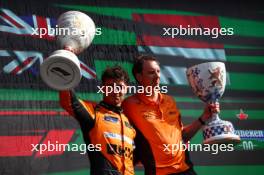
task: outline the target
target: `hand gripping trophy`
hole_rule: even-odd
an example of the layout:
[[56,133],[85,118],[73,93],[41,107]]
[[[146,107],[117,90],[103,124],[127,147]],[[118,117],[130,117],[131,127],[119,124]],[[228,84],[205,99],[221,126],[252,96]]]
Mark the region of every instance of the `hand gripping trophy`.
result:
[[84,13],[77,11],[69,11],[60,15],[57,23],[59,31],[59,35],[56,35],[57,42],[62,49],[55,51],[41,64],[40,69],[40,73],[43,80],[48,86],[54,89],[59,90],[63,90],[70,89],[78,85],[80,81],[82,76],[81,72],[80,63],[76,54],[78,54],[88,47],[91,43],[94,37],[96,28],[94,23],[92,19]]
[[[225,64],[221,62],[207,62],[209,63],[204,63],[193,66],[187,69],[187,72],[186,72],[189,83],[191,86],[194,93],[203,101],[207,103],[213,102],[217,102],[223,94],[225,89],[226,81],[226,73]],[[227,121],[220,120],[218,113],[214,113],[212,117],[206,124],[203,128],[203,132],[204,142],[202,142],[206,144],[221,143],[236,143],[240,142],[240,137],[234,133],[234,128],[231,122]]]

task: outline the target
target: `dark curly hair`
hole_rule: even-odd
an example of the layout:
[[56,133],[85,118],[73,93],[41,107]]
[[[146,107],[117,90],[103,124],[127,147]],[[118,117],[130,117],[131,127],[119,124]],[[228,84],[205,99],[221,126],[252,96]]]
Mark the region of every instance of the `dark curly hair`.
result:
[[101,79],[102,79],[102,83],[103,83],[107,80],[112,79],[120,81],[124,81],[127,85],[129,82],[129,77],[126,71],[120,66],[115,66],[113,67],[107,67],[105,71],[103,73]]

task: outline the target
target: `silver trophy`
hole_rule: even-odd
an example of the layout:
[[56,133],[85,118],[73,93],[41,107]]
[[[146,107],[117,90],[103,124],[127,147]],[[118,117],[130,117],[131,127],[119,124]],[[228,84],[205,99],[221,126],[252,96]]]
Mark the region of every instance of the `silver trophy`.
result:
[[[226,83],[226,73],[225,64],[221,62],[208,62],[193,66],[187,69],[187,72],[186,72],[189,83],[191,86],[193,91],[200,99],[206,103],[218,102],[224,92]],[[231,122],[222,120],[219,117],[218,113],[214,113],[212,117],[206,124],[203,128],[203,135],[204,139],[203,143],[207,144],[220,143],[236,143],[240,142],[240,137],[234,133],[234,128]]]
[[40,73],[43,81],[50,87],[57,90],[63,90],[70,89],[78,85],[80,81],[82,76],[81,72],[80,63],[76,54],[78,54],[88,47],[91,43],[95,35],[96,28],[94,23],[92,19],[84,13],[77,11],[69,11],[60,15],[57,24],[58,26],[56,34],[56,39],[61,49],[53,52],[40,66]]

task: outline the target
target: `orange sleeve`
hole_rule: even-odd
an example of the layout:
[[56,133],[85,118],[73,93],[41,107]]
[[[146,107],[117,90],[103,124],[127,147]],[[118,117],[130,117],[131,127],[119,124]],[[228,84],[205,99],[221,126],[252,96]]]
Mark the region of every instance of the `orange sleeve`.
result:
[[74,113],[72,108],[71,97],[71,91],[67,90],[63,91],[59,91],[59,101],[62,108],[67,111],[70,115],[74,116]]
[[94,107],[95,109],[95,104],[87,101],[83,101],[77,98],[73,90],[69,90],[67,91],[60,91],[59,94],[59,99],[61,107],[65,109],[68,113],[76,118],[80,124],[82,128],[84,128],[88,127],[88,129],[93,127],[95,123],[95,114]]

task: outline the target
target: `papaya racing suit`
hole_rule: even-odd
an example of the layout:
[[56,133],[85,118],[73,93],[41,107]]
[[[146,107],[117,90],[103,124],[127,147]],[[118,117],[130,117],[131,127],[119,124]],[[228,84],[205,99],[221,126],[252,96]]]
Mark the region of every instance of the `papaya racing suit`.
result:
[[135,131],[133,127],[130,124],[126,116],[122,112],[122,108],[108,104],[104,102],[100,102],[98,105],[92,102],[82,100],[77,98],[73,90],[69,91],[60,91],[60,103],[63,108],[71,115],[75,117],[79,123],[82,131],[85,143],[94,145],[101,144],[101,151],[88,151],[88,155],[90,160],[91,170],[91,175],[134,175],[133,160],[133,155]]

